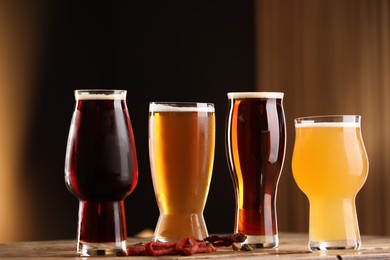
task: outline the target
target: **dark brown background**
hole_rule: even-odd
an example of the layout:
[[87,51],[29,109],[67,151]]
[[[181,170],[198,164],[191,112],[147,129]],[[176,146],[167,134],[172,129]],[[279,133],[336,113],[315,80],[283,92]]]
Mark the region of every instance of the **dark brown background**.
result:
[[204,101],[216,103],[217,139],[214,169],[207,206],[204,215],[210,232],[231,232],[233,228],[234,200],[233,191],[224,151],[224,123],[228,91],[249,91],[254,89],[253,3],[249,1],[210,1],[201,3],[196,1],[107,1],[97,2],[61,1],[45,7],[50,8],[42,51],[43,58],[35,91],[35,97],[26,153],[26,160],[29,166],[29,185],[33,190],[37,213],[34,224],[38,232],[33,236],[38,239],[61,238],[75,238],[78,204],[77,199],[66,190],[63,179],[63,170],[67,133],[74,104],[73,90],[79,88],[116,88],[128,90],[127,102],[135,134],[139,165],[139,182],[135,191],[125,200],[128,234],[132,235],[144,229],[154,229],[157,222],[158,212],[150,175],[147,136],[148,102],[153,101]]
[[390,2],[386,0],[321,0],[179,1],[79,1],[17,0],[0,2],[0,241],[75,238],[78,202],[65,188],[63,176],[66,140],[74,104],[73,90],[80,88],[122,88],[128,90],[127,101],[135,133],[139,164],[139,183],[133,194],[126,199],[128,234],[132,235],[144,229],[154,229],[158,216],[150,175],[147,139],[148,102],[153,101],[181,100],[214,102],[216,106],[217,134],[214,170],[209,196],[204,214],[210,233],[232,232],[234,215],[233,189],[225,158],[224,143],[224,125],[228,91],[284,91],[287,129],[287,154],[278,192],[278,218],[280,231],[304,232],[308,230],[308,201],[292,179],[291,160],[294,138],[293,119],[299,116],[325,114],[362,114],[362,131],[370,162],[369,178],[357,197],[357,206],[361,234],[389,235],[390,197],[390,159]]

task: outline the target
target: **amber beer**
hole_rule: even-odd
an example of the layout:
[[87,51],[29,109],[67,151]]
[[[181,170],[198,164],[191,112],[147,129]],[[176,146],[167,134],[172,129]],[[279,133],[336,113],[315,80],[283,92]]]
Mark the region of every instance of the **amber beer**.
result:
[[247,235],[246,243],[258,248],[267,247],[275,247],[279,244],[276,210],[276,198],[277,188],[285,157],[286,135],[284,110],[282,103],[284,94],[279,92],[237,92],[228,94],[228,112],[226,122],[226,146],[227,158],[235,191],[236,201],[236,211],[234,232],[241,232]]
[[215,116],[214,105],[209,103],[163,103],[151,102],[149,109],[149,152],[152,177],[156,198],[160,212],[160,216],[155,230],[154,239],[162,241],[176,241],[184,236],[195,235],[199,240],[209,235],[203,216],[203,212],[208,194],[212,174],[215,145]]

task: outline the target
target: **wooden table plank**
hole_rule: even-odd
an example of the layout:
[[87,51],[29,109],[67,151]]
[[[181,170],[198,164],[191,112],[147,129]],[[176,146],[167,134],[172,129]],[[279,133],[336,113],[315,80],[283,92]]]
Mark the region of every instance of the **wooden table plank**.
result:
[[[324,253],[314,252],[310,252],[307,247],[307,234],[298,234],[280,233],[280,246],[276,249],[258,249],[254,251],[246,252],[239,252],[233,251],[231,247],[221,248],[217,248],[217,252],[202,254],[196,254],[192,256],[159,256],[158,260],[165,260],[186,259],[190,260],[219,258],[224,259],[244,260],[249,259],[257,259],[260,257],[265,260],[280,259],[354,259],[390,259],[390,237],[370,236],[362,236],[362,243],[363,245],[360,251],[348,251],[340,250]],[[25,259],[29,260],[34,259],[56,260],[61,259],[85,259],[87,258],[78,257],[75,252],[76,244],[75,240],[58,240],[54,241],[37,241],[23,242],[0,244],[0,259]],[[128,238],[128,245],[143,241],[149,241],[148,239]],[[107,260],[113,259],[117,260],[121,258],[126,259],[134,259],[137,257],[126,256],[124,257],[101,257]],[[139,257],[146,260],[157,258],[144,256],[146,257]],[[95,259],[100,257],[93,257]]]

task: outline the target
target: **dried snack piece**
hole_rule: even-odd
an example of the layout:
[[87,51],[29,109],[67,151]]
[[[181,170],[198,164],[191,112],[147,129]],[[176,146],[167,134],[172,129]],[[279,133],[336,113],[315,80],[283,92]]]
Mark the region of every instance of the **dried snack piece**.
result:
[[176,251],[181,255],[192,255],[196,252],[198,248],[198,244],[196,238],[193,236],[188,236],[190,237],[185,237],[179,240],[176,245]]
[[127,255],[130,256],[139,256],[146,255],[145,243],[139,243],[132,245],[128,247],[127,248]]
[[187,256],[192,255],[198,253],[208,253],[212,252],[216,250],[211,244],[205,241],[198,241],[194,236],[184,237],[177,242],[165,242],[153,241],[145,243],[140,243],[132,245],[127,248],[127,256],[152,256],[175,255],[183,255]]
[[167,244],[166,245],[161,242],[150,242],[145,244],[146,255],[154,256],[171,255],[175,255],[176,253],[176,248],[175,250],[176,244],[176,243],[171,244],[173,243],[167,242]]
[[218,247],[226,246],[230,246],[234,243],[241,243],[245,241],[247,237],[246,235],[240,232],[239,232],[232,235],[227,235],[223,236],[213,235],[205,238],[204,241],[210,242],[213,246]]

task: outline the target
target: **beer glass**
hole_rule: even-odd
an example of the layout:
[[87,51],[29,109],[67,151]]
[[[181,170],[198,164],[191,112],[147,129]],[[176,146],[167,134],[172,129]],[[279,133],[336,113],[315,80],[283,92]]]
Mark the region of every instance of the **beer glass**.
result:
[[294,119],[296,133],[292,161],[293,176],[298,186],[306,195],[310,203],[309,232],[309,249],[313,251],[339,249],[359,249],[361,245],[355,202],[356,195],[366,181],[369,165],[367,156],[362,137],[360,123],[361,117],[357,115],[336,115],[334,116],[323,116],[303,117]]
[[234,232],[241,232],[248,236],[245,243],[257,248],[270,248],[277,247],[279,242],[277,222],[276,205],[277,188],[285,157],[286,135],[284,110],[282,105],[284,93],[278,92],[229,92],[228,97],[228,111],[226,121],[225,139],[227,159],[235,192],[235,219]]
[[151,172],[155,194],[160,213],[154,234],[154,241],[176,241],[185,236],[193,235],[198,239],[202,239],[208,236],[207,228],[204,220],[203,213],[208,194],[213,168],[215,144],[215,109],[213,103],[200,103],[180,102],[176,103],[158,102],[151,102],[149,106],[149,151]]
[[127,237],[126,230],[124,200],[135,188],[138,178],[138,169],[135,144],[132,127],[126,103],[126,90],[75,90],[76,103],[71,122],[67,144],[65,164],[65,183],[70,192],[79,199],[79,208],[77,242],[77,252],[82,256],[105,255],[113,255],[126,252],[126,241]]

